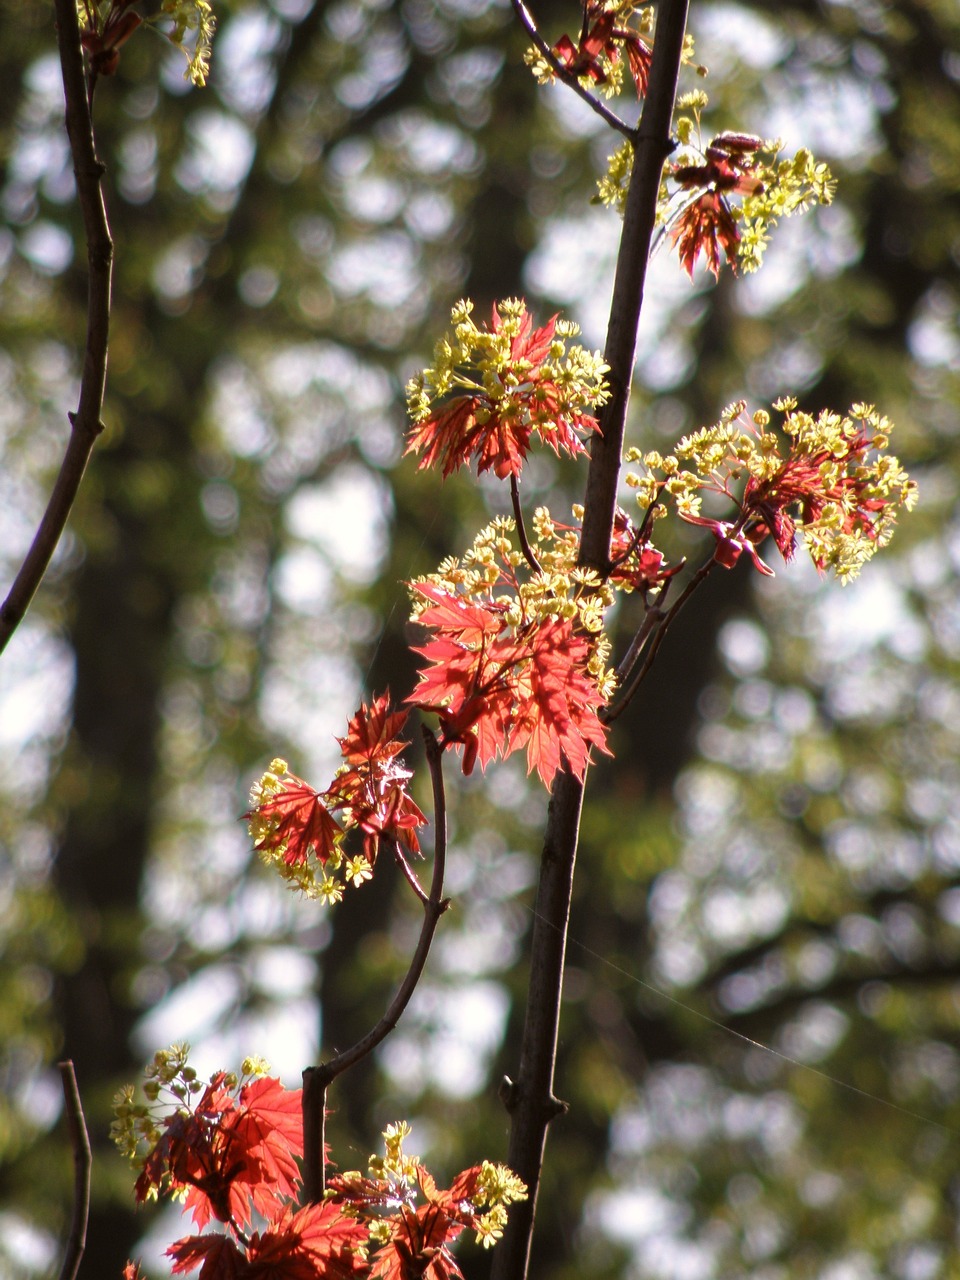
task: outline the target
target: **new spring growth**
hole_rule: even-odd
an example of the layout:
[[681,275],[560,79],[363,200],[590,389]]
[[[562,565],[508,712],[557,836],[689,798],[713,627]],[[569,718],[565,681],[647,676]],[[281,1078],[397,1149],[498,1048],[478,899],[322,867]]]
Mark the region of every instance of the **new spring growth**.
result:
[[[895,456],[887,451],[892,424],[871,405],[855,404],[846,416],[827,410],[814,417],[797,409],[796,400],[784,398],[772,406],[781,418],[778,428],[771,427],[771,415],[763,409],[748,417],[744,401],[731,405],[716,424],[682,438],[672,456],[628,451],[627,464],[642,462],[644,471],[627,474],[627,483],[636,489],[641,508],[673,500],[682,519],[710,529],[717,540],[716,560],[730,568],[745,550],[762,573],[773,573],[756,552],[758,544],[771,535],[785,560],[791,559],[800,536],[820,573],[832,568],[842,583],[853,580],[876,551],[890,541],[900,509],[911,510],[918,492]],[[724,519],[700,515],[702,492],[712,492],[728,499],[732,508]]]
[[[771,231],[780,219],[832,201],[836,186],[828,167],[803,148],[792,158],[779,158],[783,143],[742,133],[722,132],[705,142],[701,128],[701,114],[709,99],[699,90],[678,99],[678,108],[692,112],[677,119],[675,129],[681,148],[667,167],[658,205],[658,222],[678,252],[682,266],[691,277],[701,253],[709,270],[717,277],[724,261],[747,274],[760,268]],[[632,169],[632,146],[627,142],[611,157],[606,175],[599,183],[599,200],[623,211]]]
[[440,465],[444,478],[475,457],[479,473],[491,468],[498,477],[519,476],[534,433],[557,453],[579,454],[585,451],[578,433],[588,434],[598,428],[593,411],[609,397],[604,378],[607,368],[600,354],[567,342],[579,332],[577,326],[554,317],[537,330],[523,300],[509,299],[494,305],[490,326],[475,324],[472,301],[460,301],[451,312],[452,329],[435,344],[433,364],[411,379],[406,388],[408,411],[414,425],[408,435],[407,453],[421,454],[420,468]]
[[[131,8],[135,0],[76,0],[82,44],[88,56],[92,72],[96,75],[112,75],[116,71],[121,49],[140,26],[153,25],[186,57],[188,65],[183,77],[198,87],[203,87],[207,79],[216,20],[209,0],[163,0],[159,11],[145,18]],[[173,25],[167,29],[161,26],[167,20]]]

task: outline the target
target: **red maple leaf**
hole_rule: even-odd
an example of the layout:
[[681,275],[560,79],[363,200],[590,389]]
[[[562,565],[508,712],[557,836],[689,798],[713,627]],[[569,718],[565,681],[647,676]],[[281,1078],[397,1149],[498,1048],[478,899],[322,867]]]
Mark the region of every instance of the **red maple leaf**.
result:
[[369,708],[363,703],[349,723],[347,735],[339,740],[344,759],[350,767],[338,775],[323,796],[332,809],[348,809],[351,821],[364,832],[364,853],[371,866],[375,863],[380,837],[403,841],[414,854],[419,853],[418,829],[427,819],[407,791],[407,783],[413,774],[396,759],[408,743],[397,737],[406,722],[408,712],[390,710],[389,692],[373,701]]
[[735,268],[740,234],[727,198],[728,194],[752,195],[762,191],[763,185],[756,173],[758,162],[756,153],[764,146],[763,140],[756,136],[726,132],[717,135],[707,148],[703,165],[675,165],[670,175],[682,189],[703,191],[680,210],[670,232],[673,245],[678,248],[681,264],[691,278],[699,253],[704,252],[707,268],[718,278],[721,265],[721,248],[728,263]]
[[709,190],[690,202],[680,211],[670,232],[672,243],[678,250],[682,266],[691,278],[699,255],[704,253],[707,268],[718,278],[721,265],[721,248],[728,264],[735,266],[740,236],[729,205],[723,196],[715,191]]
[[446,744],[464,744],[464,770],[468,772],[477,758],[483,768],[498,755],[506,756],[526,746],[529,772],[535,768],[548,789],[565,760],[577,777],[584,777],[590,744],[606,751],[606,732],[596,713],[604,700],[586,667],[590,654],[589,640],[575,631],[572,622],[549,617],[511,634],[503,607],[469,604],[431,584],[417,584],[417,590],[433,602],[418,619],[434,633],[428,643],[415,650],[429,661],[409,702],[439,713]]
[[608,76],[601,60],[605,57],[610,64],[618,64],[626,51],[628,66],[639,98],[646,94],[653,48],[634,31],[616,26],[616,14],[599,3],[587,5],[587,23],[576,46],[566,34],[554,45],[553,52],[570,73],[578,77],[587,76],[597,84],[606,83]]
[[185,1207],[201,1230],[212,1218],[245,1226],[250,1222],[252,1208],[268,1216],[294,1192],[300,1179],[295,1157],[302,1154],[302,1139],[300,1090],[285,1090],[280,1082],[267,1076],[244,1085],[237,1096],[224,1086],[225,1072],[216,1073],[192,1110],[179,1109],[166,1119],[164,1133],[147,1157],[136,1185],[137,1200],[142,1202],[160,1185],[186,1191]]
[[246,820],[256,818],[266,825],[268,832],[257,841],[257,848],[283,850],[283,861],[291,866],[305,862],[312,850],[321,863],[325,863],[333,851],[341,828],[322,801],[322,795],[297,776],[289,773],[283,775],[279,790],[260,802],[256,809],[243,815]]
[[240,1275],[246,1275],[244,1255],[232,1238],[221,1233],[214,1232],[208,1234],[185,1237],[173,1243],[166,1251],[166,1255],[173,1259],[172,1273],[176,1274],[189,1272],[201,1267],[199,1280],[239,1280]]
[[173,1272],[177,1274],[201,1268],[199,1280],[316,1280],[321,1276],[341,1280],[369,1273],[361,1251],[368,1241],[367,1229],[356,1217],[348,1216],[337,1205],[323,1203],[298,1210],[288,1205],[263,1232],[254,1233],[246,1243],[237,1244],[232,1237],[217,1233],[187,1237],[176,1242],[166,1252],[174,1259]]
[[255,1233],[249,1243],[247,1269],[243,1274],[257,1280],[315,1280],[319,1277],[341,1280],[368,1275],[368,1265],[361,1252],[368,1243],[367,1227],[355,1217],[346,1214],[340,1206],[326,1202],[298,1209],[289,1205],[264,1233]]
[[[553,343],[557,317],[553,317],[543,326],[534,331],[531,313],[524,311],[517,334],[511,340],[509,361],[495,375],[499,385],[496,394],[484,392],[455,397],[410,430],[406,452],[421,453],[420,469],[440,464],[444,478],[475,457],[479,474],[491,468],[500,479],[519,474],[535,433],[557,453],[562,449],[573,456],[585,451],[578,433],[598,430],[596,418],[579,410],[542,368]],[[504,322],[494,304],[490,332],[501,333]]]
[[565,760],[572,773],[582,781],[586,768],[591,744],[607,754],[606,731],[596,713],[605,701],[587,667],[591,649],[587,639],[576,632],[571,621],[549,618],[537,626],[530,638],[530,662],[518,671],[516,687],[517,709],[508,733],[504,755],[526,746],[529,774],[535,767],[547,789]]

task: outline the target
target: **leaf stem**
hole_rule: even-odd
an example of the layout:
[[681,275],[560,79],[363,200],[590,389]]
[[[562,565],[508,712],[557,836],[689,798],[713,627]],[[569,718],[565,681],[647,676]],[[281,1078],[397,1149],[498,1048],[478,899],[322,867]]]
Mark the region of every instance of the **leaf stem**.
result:
[[302,1072],[303,1086],[302,1101],[304,1140],[303,1181],[303,1204],[319,1203],[324,1193],[325,1103],[327,1090],[332,1081],[375,1049],[395,1027],[406,1008],[421,977],[439,920],[451,903],[443,895],[447,839],[446,804],[442,768],[442,752],[434,734],[424,726],[423,731],[427,761],[433,786],[435,839],[433,873],[429,895],[424,898],[424,917],[417,945],[405,976],[386,1011],[371,1030],[352,1046],[326,1062],[307,1068]]
[[520,547],[527,562],[535,574],[542,575],[542,568],[529,542],[525,526],[519,491],[519,482],[515,473],[511,472],[510,481],[511,497]]
[[622,714],[638,691],[640,685],[650,670],[665,636],[675,618],[694,592],[717,565],[716,559],[712,554],[690,580],[682,593],[666,613],[660,613],[657,626],[652,632],[652,639],[643,662],[628,686],[624,689],[614,705],[603,718],[605,723],[610,723]]
[[90,1144],[77,1083],[73,1062],[68,1060],[58,1064],[64,1097],[66,1121],[74,1160],[74,1196],[72,1221],[64,1257],[59,1274],[59,1280],[75,1280],[84,1253],[89,1212],[92,1159]]
[[65,118],[87,246],[88,266],[88,293],[86,345],[77,412],[70,414],[71,432],[58,474],[38,529],[5,600],[0,605],[0,653],[20,624],[49,565],[71,511],[92,450],[103,426],[100,419],[106,381],[113,247],[101,186],[103,168],[97,156],[88,96],[75,0],[55,0],[59,52],[66,104]]

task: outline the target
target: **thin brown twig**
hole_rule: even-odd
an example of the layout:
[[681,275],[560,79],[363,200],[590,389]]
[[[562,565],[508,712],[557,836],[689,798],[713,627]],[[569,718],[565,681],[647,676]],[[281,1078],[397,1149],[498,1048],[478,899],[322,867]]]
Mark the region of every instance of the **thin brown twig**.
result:
[[711,556],[697,571],[675,602],[665,614],[661,614],[657,626],[652,631],[652,637],[643,662],[630,682],[622,691],[615,704],[607,709],[603,718],[605,723],[610,723],[620,716],[635,696],[641,684],[651,669],[666,633],[680,611],[692,595],[718,563],[715,557]]
[[413,891],[423,904],[429,902],[429,896],[421,885],[417,876],[409,862],[403,853],[399,841],[393,840],[393,850],[395,859]]
[[71,1227],[58,1280],[75,1280],[85,1248],[89,1209],[92,1160],[91,1149],[73,1064],[70,1060],[58,1063],[65,1103],[65,1114],[74,1163],[74,1200]]
[[97,157],[88,97],[75,0],[55,0],[59,52],[66,104],[65,116],[87,246],[88,268],[88,296],[86,344],[77,411],[69,415],[71,431],[60,469],[36,534],[5,600],[0,605],[0,653],[20,624],[47,569],[65,527],[96,439],[103,429],[101,417],[106,377],[113,247],[101,186],[103,167]]
[[514,512],[516,527],[522,553],[533,572],[537,574],[542,574],[542,568],[532,548],[527,535],[519,493],[519,482],[515,473],[511,473],[510,479],[511,499]]
[[304,1141],[303,1180],[303,1199],[304,1205],[322,1200],[325,1182],[325,1135],[326,1093],[331,1082],[375,1049],[395,1027],[407,1006],[420,980],[439,920],[449,906],[449,900],[442,897],[445,872],[446,846],[446,804],[442,770],[442,750],[434,734],[424,726],[423,731],[428,765],[432,781],[434,805],[434,867],[429,895],[424,901],[424,917],[417,945],[406,974],[386,1011],[373,1028],[350,1048],[327,1061],[303,1070],[303,1094],[302,1098]]
[[538,50],[558,79],[570,87],[607,123],[626,138],[633,140],[637,135],[637,129],[626,122],[582,85],[576,75],[570,72],[558,58],[543,38],[532,16],[522,0],[512,0],[513,7],[521,23]]

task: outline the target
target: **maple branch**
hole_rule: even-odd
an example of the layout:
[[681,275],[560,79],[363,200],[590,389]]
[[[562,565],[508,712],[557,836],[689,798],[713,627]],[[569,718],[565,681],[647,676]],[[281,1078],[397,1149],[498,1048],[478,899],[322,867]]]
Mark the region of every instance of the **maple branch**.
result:
[[0,605],[0,653],[22,620],[54,554],[72,508],[92,449],[104,426],[100,420],[106,380],[113,247],[101,187],[103,168],[97,157],[86,85],[77,11],[75,0],[55,0],[59,52],[66,104],[65,117],[87,247],[88,267],[88,292],[86,345],[77,412],[70,414],[71,434],[47,506],[32,542],[5,600]]
[[[668,582],[655,604],[647,606],[643,621],[634,636],[623,659],[616,669],[617,685],[620,689],[632,671],[650,636],[658,624],[665,616],[661,606],[663,594],[670,588]],[[605,724],[610,723],[624,710],[618,701],[601,709],[598,716]]]
[[525,526],[519,492],[519,482],[515,473],[511,472],[510,479],[511,496],[519,542],[524,556],[534,573],[542,576],[542,568],[529,542]]
[[[610,706],[602,716],[604,723],[612,723],[629,705],[652,666],[668,629],[684,605],[718,563],[715,556],[711,555],[698,570],[669,610],[665,613],[659,613],[656,629],[652,631],[653,637],[643,663],[627,687],[623,690],[614,704]],[[635,645],[631,645],[631,653]]]
[[430,893],[423,899],[424,917],[417,945],[405,976],[386,1011],[371,1030],[352,1046],[326,1062],[305,1069],[302,1074],[303,1086],[302,1102],[304,1143],[303,1176],[303,1204],[317,1203],[322,1199],[324,1190],[325,1106],[327,1090],[332,1081],[374,1050],[396,1026],[421,978],[439,920],[451,903],[443,895],[447,839],[445,794],[442,770],[442,751],[434,734],[424,726],[423,731],[427,761],[431,777],[434,803],[434,862]]
[[554,74],[582,98],[591,108],[614,129],[630,140],[636,139],[638,130],[627,123],[599,99],[589,92],[558,58],[542,37],[532,16],[522,0],[512,0],[513,7],[521,23],[542,56],[549,65]]
[[72,1222],[62,1265],[59,1274],[59,1280],[76,1280],[86,1243],[86,1234],[89,1212],[92,1159],[90,1144],[75,1074],[73,1062],[68,1060],[58,1064],[64,1097],[66,1121],[74,1160],[74,1201]]
[[[500,1094],[511,1116],[508,1164],[528,1186],[528,1199],[513,1206],[493,1263],[492,1280],[524,1280],[528,1269],[547,1128],[564,1107],[553,1091],[565,950],[584,785],[566,769],[556,779],[550,803],[542,853],[532,935],[527,1004],[517,1082],[505,1079]],[[663,165],[674,146],[671,129],[689,0],[663,0],[659,6],[648,88],[638,129],[627,134],[634,146],[634,162],[625,208],[605,350],[611,397],[602,410],[601,433],[592,441],[579,560],[581,565],[608,574],[624,433],[637,344],[637,334]],[[523,21],[522,0],[513,1]]]

